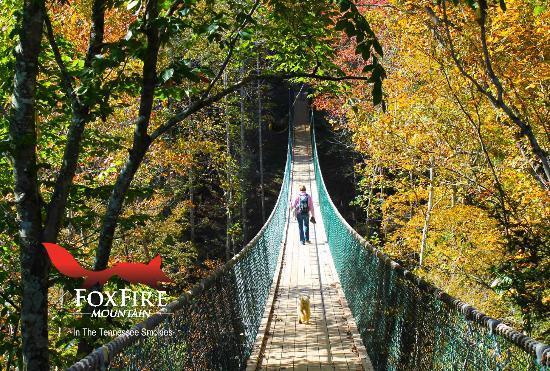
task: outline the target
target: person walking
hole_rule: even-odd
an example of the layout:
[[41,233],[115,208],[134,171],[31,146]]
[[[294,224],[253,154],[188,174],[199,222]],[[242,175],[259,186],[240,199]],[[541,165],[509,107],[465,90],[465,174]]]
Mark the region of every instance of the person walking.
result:
[[294,211],[298,222],[299,234],[300,240],[302,245],[309,242],[309,217],[311,214],[311,222],[315,224],[314,210],[312,198],[306,191],[305,185],[300,185],[300,192],[294,200],[292,204],[292,208]]

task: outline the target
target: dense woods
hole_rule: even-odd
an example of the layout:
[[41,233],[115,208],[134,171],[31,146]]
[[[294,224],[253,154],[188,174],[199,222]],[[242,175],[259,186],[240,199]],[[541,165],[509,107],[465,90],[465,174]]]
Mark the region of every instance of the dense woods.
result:
[[[278,131],[286,139],[288,96],[285,81],[302,82],[304,78],[337,81],[367,76],[347,76],[332,61],[330,41],[341,37],[333,25],[341,19],[355,21],[360,29],[349,32],[366,34],[368,42],[362,48],[366,61],[379,47],[373,33],[355,5],[347,1],[317,3],[282,1],[128,1],[92,0],[51,2],[26,0],[2,2],[1,90],[2,100],[2,201],[2,279],[1,360],[9,367],[40,369],[67,364],[86,354],[105,339],[80,339],[66,329],[84,326],[90,317],[73,315],[87,308],[72,308],[72,290],[80,283],[53,272],[41,242],[56,242],[68,248],[83,265],[100,271],[118,261],[147,261],[160,252],[174,283],[166,289],[174,296],[238,251],[262,224],[276,195],[286,146],[276,139]],[[102,324],[105,328],[124,328],[129,324],[113,318]],[[377,101],[381,100],[380,79],[375,78]],[[123,281],[108,284],[123,287]]]
[[[90,324],[90,317],[74,315],[87,309],[74,306],[73,291],[82,284],[50,268],[50,262],[40,242],[56,242],[68,249],[82,265],[98,271],[121,261],[146,262],[161,253],[164,270],[174,282],[164,287],[173,298],[235,254],[255,235],[270,212],[282,180],[292,91],[307,83],[317,112],[334,128],[334,139],[347,150],[339,154],[349,167],[342,176],[354,192],[352,224],[381,250],[440,287],[542,340],[549,341],[550,265],[549,65],[550,26],[547,3],[539,0],[420,1],[160,0],[8,0],[0,2],[0,249],[0,363],[12,368],[39,370],[66,365],[87,354],[106,339],[78,337],[66,330]],[[127,328],[135,318],[92,319],[106,328]],[[115,289],[128,283],[115,279],[106,284]],[[338,206],[348,210],[347,192]]]
[[[548,46],[550,39],[547,5],[543,2],[512,0],[504,2],[402,1],[363,2],[360,8],[378,34],[384,53],[383,65],[388,75],[384,85],[386,112],[367,104],[371,93],[365,84],[353,83],[334,97],[318,96],[315,104],[336,129],[331,142],[354,149],[347,155],[357,157],[355,171],[347,171],[349,181],[357,178],[355,203],[365,218],[354,226],[376,245],[395,259],[443,289],[494,316],[503,318],[533,336],[548,341],[550,334],[548,318],[550,307],[549,175],[547,170],[549,139],[549,91]],[[350,73],[363,67],[353,50],[357,40],[343,37],[338,44],[337,63]]]

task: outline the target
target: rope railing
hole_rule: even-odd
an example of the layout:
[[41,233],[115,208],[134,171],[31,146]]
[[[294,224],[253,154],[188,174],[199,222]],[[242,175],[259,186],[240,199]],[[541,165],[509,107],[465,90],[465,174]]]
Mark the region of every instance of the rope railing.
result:
[[489,317],[471,306],[451,296],[411,273],[372,246],[353,229],[338,212],[331,199],[324,183],[318,160],[313,117],[312,113],[311,120],[315,175],[318,190],[320,206],[328,241],[336,269],[347,300],[372,363],[377,370],[548,370],[550,365],[550,347],[515,330],[499,320]]
[[[378,370],[456,370],[550,370],[550,347],[517,331],[498,320],[485,315],[468,304],[454,298],[406,270],[380,251],[374,248],[353,229],[338,212],[329,195],[323,180],[318,160],[314,126],[312,121],[312,136],[314,164],[320,207],[331,252],[342,287],[373,365]],[[279,252],[288,226],[292,159],[292,132],[290,129],[285,171],[280,193],[270,216],[258,234],[233,258],[176,300],[170,303],[158,313],[141,322],[70,367],[70,371],[108,369],[144,370],[209,369],[232,370],[243,369],[252,351],[277,264]],[[154,335],[142,336],[142,329],[153,330]]]
[[[151,316],[73,365],[68,370],[72,371],[113,369],[138,370],[238,370],[244,368],[253,347],[273,278],[281,245],[284,241],[285,232],[288,225],[288,205],[290,201],[290,191],[292,159],[292,135],[289,129],[287,157],[283,181],[277,201],[267,221],[255,237],[233,258],[176,300],[170,303],[158,313]],[[153,335],[144,336],[142,329],[151,330],[145,333]]]
[[517,331],[498,320],[484,314],[466,303],[454,298],[408,271],[371,245],[353,229],[339,213],[329,195],[322,176],[317,153],[313,115],[311,121],[315,175],[323,219],[329,245],[343,290],[372,363],[377,370],[547,370],[550,363],[550,347]]

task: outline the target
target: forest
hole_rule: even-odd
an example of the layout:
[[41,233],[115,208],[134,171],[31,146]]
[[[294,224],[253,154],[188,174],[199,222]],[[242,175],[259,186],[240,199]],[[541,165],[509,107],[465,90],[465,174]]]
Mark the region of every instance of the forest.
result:
[[[96,326],[108,329],[129,328],[136,318],[93,318],[78,314],[91,308],[75,305],[73,293],[82,283],[53,269],[42,242],[59,243],[83,265],[98,272],[119,262],[147,262],[161,254],[163,269],[173,282],[162,286],[174,299],[233,257],[256,235],[270,214],[283,181],[292,100],[296,92],[306,89],[319,127],[321,163],[330,193],[347,221],[374,246],[422,278],[539,341],[550,343],[550,45],[550,14],[546,0],[129,0],[4,0],[0,4],[0,249],[0,363],[7,369],[43,370],[70,365],[110,339],[108,335],[91,338],[73,334],[67,329]],[[115,279],[91,291],[127,288],[125,280]],[[147,293],[152,288],[140,284],[134,288]]]
[[[549,204],[548,147],[550,132],[548,47],[550,39],[547,8],[545,2],[527,1],[508,1],[504,4],[488,4],[487,11],[478,5],[457,7],[444,1],[435,6],[430,1],[365,4],[363,8],[384,49],[384,66],[387,76],[384,85],[385,112],[368,104],[372,93],[361,83],[351,83],[336,95],[317,97],[315,103],[336,130],[336,142],[353,158],[354,168],[348,169],[349,179],[355,179],[355,198],[350,200],[363,215],[354,226],[391,256],[438,286],[497,317],[506,318],[525,331],[548,341],[549,331]],[[337,63],[350,74],[362,66],[353,50],[354,40],[342,39],[338,45]]]

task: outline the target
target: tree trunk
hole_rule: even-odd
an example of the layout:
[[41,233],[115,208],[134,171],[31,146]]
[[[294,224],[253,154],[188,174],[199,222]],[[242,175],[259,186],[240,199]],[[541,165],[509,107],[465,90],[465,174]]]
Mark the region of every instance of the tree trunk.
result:
[[[353,200],[355,201],[357,193],[357,180],[355,168],[356,164],[355,154],[353,152],[352,155],[352,174],[353,194]],[[357,225],[357,223],[356,206],[352,207],[352,217],[354,229],[356,229]]]
[[[415,206],[416,206],[414,202],[411,202],[410,204],[409,217],[409,222],[413,217],[413,216],[415,213]],[[409,175],[410,189],[414,189],[414,178],[412,170],[409,170]]]
[[195,242],[195,202],[194,198],[195,194],[194,189],[194,171],[192,167],[191,167],[189,171],[189,199],[191,204],[189,213],[190,231],[190,238],[191,242]]
[[[225,102],[225,113],[224,118],[226,122],[226,154],[228,163],[226,165],[227,179],[226,202],[226,250],[225,248],[226,262],[231,258],[232,246],[231,229],[233,222],[231,206],[233,201],[232,186],[230,161],[231,157],[231,146],[230,125],[230,121],[227,112],[227,102]],[[224,73],[223,80],[225,89],[227,86],[227,75],[228,74]]]
[[23,6],[23,18],[19,44],[16,49],[14,89],[9,119],[9,130],[14,179],[14,190],[19,228],[20,261],[22,294],[21,313],[21,327],[23,368],[27,370],[49,370],[48,343],[48,303],[47,299],[49,260],[42,245],[41,201],[38,182],[36,156],[36,88],[38,69],[38,59],[41,49],[44,1],[25,0]]
[[94,266],[94,270],[102,270],[107,267],[115,232],[126,194],[149,146],[149,141],[148,136],[139,138],[139,134],[135,133],[138,138],[135,140],[128,159],[118,177],[108,202],[108,206],[103,220]]
[[[46,220],[44,228],[44,241],[52,242],[56,242],[63,218],[71,185],[72,185],[78,162],[78,158],[81,150],[81,142],[85,126],[90,119],[89,114],[90,110],[90,106],[77,100],[73,93],[69,91],[67,94],[72,100],[72,117],[67,136],[67,141],[63,157],[62,165],[57,177],[53,193],[47,208]],[[104,25],[105,5],[104,0],[94,0],[92,7],[92,24],[90,32],[90,39],[85,62],[85,67],[90,67],[93,57],[101,52],[104,35]],[[74,88],[69,85],[68,89]]]
[[109,199],[107,209],[103,221],[93,270],[101,270],[106,268],[109,260],[114,235],[127,191],[151,143],[151,139],[147,132],[151,116],[155,87],[157,79],[156,72],[156,67],[159,49],[159,30],[157,22],[158,12],[157,0],[148,0],[146,7],[146,19],[145,32],[147,39],[147,48],[145,54],[143,69],[143,76],[138,117],[135,125],[133,143],[127,160],[117,179]]
[[519,136],[515,136],[515,143],[520,153],[525,160],[529,166],[529,173],[535,178],[539,185],[545,188],[548,188],[548,185],[547,185],[543,175],[538,172],[536,166],[533,162],[526,150],[524,144]]
[[[266,222],[265,211],[265,205],[264,182],[263,152],[262,126],[262,103],[261,86],[261,82],[259,78],[257,83],[258,99],[258,132],[259,140],[258,138],[259,148],[259,157],[260,179],[260,192],[261,206],[262,222],[265,223]],[[258,51],[257,64],[257,74],[260,75],[260,62],[259,53]]]
[[[129,151],[129,155],[127,160],[118,176],[108,201],[107,208],[103,219],[94,265],[94,270],[102,270],[107,268],[115,232],[126,194],[135,175],[151,143],[151,139],[147,132],[151,114],[156,82],[156,66],[159,48],[159,33],[158,26],[154,21],[158,16],[157,0],[151,0],[147,2],[145,14],[146,19],[144,32],[147,39],[147,47],[145,53],[139,111],[135,126],[132,147]],[[81,339],[78,346],[78,354],[87,353],[92,349],[85,339]],[[102,290],[100,285],[96,285],[90,290],[97,291]],[[87,304],[84,311],[89,308]]]
[[[244,86],[240,86],[240,166],[241,188],[242,195],[241,202],[242,235],[243,243],[243,247],[248,242],[247,233],[247,214],[246,205],[247,201],[246,194],[246,174],[245,169],[246,165],[245,130],[245,102],[244,104],[245,95]],[[244,74],[244,63],[241,69],[241,76],[245,75]]]
[[384,171],[382,166],[380,166],[380,212],[380,226],[381,234],[385,239],[387,232],[387,227],[384,225],[383,220],[383,210],[382,206],[384,201]]
[[504,111],[508,116],[520,129],[519,135],[527,138],[533,154],[540,162],[545,178],[544,185],[546,189],[550,189],[550,164],[547,153],[540,145],[533,131],[531,126],[513,112],[512,108],[511,108],[502,101],[499,101],[495,104]]
[[370,222],[371,208],[372,198],[374,191],[374,182],[376,174],[377,167],[375,166],[374,165],[370,183],[369,192],[367,200],[366,216],[367,232],[367,236],[370,237],[371,225],[372,223]]
[[433,155],[430,159],[429,179],[428,194],[428,202],[426,214],[423,228],[422,235],[420,250],[419,266],[422,266],[424,261],[424,256],[427,239],[428,232],[431,213],[433,205],[433,197],[434,189],[433,185],[434,179],[434,159]]
[[[159,28],[155,21],[158,17],[158,5],[157,0],[149,0],[146,5],[145,18],[145,33],[147,40],[147,47],[145,52],[139,111],[134,130],[134,134],[132,147],[129,151],[129,157],[118,176],[108,201],[107,207],[102,224],[94,265],[94,270],[98,271],[107,268],[115,232],[126,194],[135,175],[151,143],[151,137],[147,134],[152,109],[155,87],[157,79],[156,68],[158,53],[160,45],[159,38]],[[78,345],[78,354],[87,353],[91,351],[90,345],[86,339],[81,339]],[[101,285],[96,285],[90,290],[101,291]],[[89,305],[87,304],[83,311],[88,311]]]
[[451,186],[452,190],[451,199],[451,207],[454,207],[456,205],[457,199],[457,188],[456,184],[452,184]]

